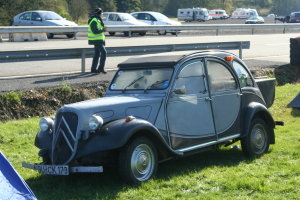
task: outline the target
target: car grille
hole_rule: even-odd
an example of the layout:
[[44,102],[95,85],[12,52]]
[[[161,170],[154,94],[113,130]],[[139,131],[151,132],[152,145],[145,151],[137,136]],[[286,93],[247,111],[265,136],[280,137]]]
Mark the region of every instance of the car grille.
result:
[[76,152],[77,143],[76,139],[76,135],[78,124],[78,117],[75,113],[71,112],[59,112],[56,116],[56,120],[53,139],[52,146],[52,164],[67,164],[72,159]]

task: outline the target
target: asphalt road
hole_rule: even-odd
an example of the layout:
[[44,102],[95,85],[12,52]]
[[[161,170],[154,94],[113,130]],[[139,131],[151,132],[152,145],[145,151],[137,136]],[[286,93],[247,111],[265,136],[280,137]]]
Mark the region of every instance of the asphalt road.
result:
[[[79,73],[81,69],[81,62],[80,58],[76,59],[56,60],[20,62],[12,62],[0,63],[0,92],[15,90],[19,90],[46,87],[51,87],[60,85],[64,83],[72,84],[77,83],[103,80],[110,81],[118,64],[129,57],[122,57],[108,57],[106,67],[109,73],[105,75],[102,74],[98,75],[87,73]],[[184,35],[174,36],[153,37],[111,38],[107,37],[107,46],[122,46],[143,45],[170,44],[214,42],[239,41],[250,41],[250,50],[243,50],[243,58],[250,68],[257,67],[261,67],[276,66],[289,63],[289,39],[295,37],[299,36],[299,34],[265,34],[263,35],[244,35],[204,36],[188,36]],[[0,44],[0,51],[7,51],[35,49],[68,48],[79,48],[88,47],[86,39],[68,40],[63,38],[59,38],[54,40],[35,42],[13,42],[15,43],[5,42]],[[91,64],[91,57],[86,60],[86,71],[88,72]],[[232,51],[233,53],[238,54],[238,51]]]

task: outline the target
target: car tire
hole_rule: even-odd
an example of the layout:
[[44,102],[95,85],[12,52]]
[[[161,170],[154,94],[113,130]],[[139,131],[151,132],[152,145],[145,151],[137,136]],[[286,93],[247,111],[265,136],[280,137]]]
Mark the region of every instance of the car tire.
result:
[[257,157],[262,155],[268,151],[270,143],[270,131],[264,120],[260,118],[255,118],[251,123],[250,129],[246,137],[242,138],[241,141],[242,150],[244,154],[248,157]]
[[139,32],[140,37],[141,36],[145,36],[146,34],[146,32]]
[[71,34],[66,34],[67,38],[72,38],[76,35],[73,33]]
[[139,184],[143,182],[147,181],[152,178],[155,174],[157,169],[158,162],[157,155],[157,150],[153,144],[148,138],[144,137],[138,137],[131,141],[121,149],[119,156],[119,160],[118,167],[120,176],[127,182],[131,184]]
[[114,36],[115,34],[115,32],[109,32],[110,37],[111,36]]
[[53,33],[47,33],[47,38],[49,39],[53,39],[54,35]]

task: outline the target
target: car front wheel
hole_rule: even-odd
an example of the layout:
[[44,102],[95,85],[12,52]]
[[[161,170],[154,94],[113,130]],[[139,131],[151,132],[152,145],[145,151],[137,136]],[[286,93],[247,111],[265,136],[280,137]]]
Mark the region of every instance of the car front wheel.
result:
[[260,156],[267,152],[269,148],[270,140],[270,135],[269,130],[264,120],[260,119],[261,118],[257,118],[252,121],[250,129],[248,135],[241,140],[241,144],[243,152],[246,156],[251,157]]
[[158,161],[157,157],[157,153],[156,149],[153,144],[148,138],[144,137],[138,137],[128,143],[121,151],[119,157],[119,161],[118,166],[120,175],[126,182],[134,184],[138,184],[146,181],[150,179],[155,175],[157,168]]

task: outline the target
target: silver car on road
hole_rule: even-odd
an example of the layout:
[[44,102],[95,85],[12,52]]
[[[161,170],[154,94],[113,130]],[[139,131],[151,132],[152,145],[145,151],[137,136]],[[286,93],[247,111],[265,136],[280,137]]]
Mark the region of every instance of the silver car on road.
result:
[[[76,23],[65,19],[58,14],[52,11],[36,10],[32,10],[34,11],[26,11],[19,14],[14,17],[13,20],[12,25],[15,26],[78,26]],[[49,33],[47,34],[48,38],[53,38],[54,35],[65,35],[69,38],[73,38],[74,37],[76,33],[69,32],[67,33]]]

